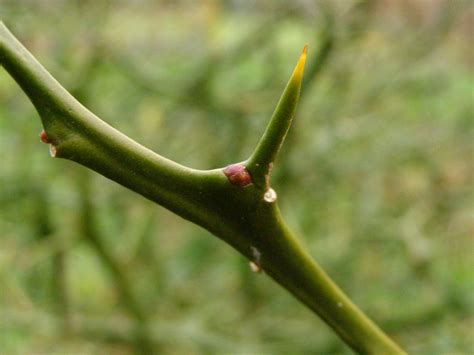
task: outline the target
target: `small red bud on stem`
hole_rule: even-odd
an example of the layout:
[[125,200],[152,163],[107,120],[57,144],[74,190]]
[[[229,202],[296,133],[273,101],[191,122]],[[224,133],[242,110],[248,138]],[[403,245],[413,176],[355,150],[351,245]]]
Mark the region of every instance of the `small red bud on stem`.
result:
[[249,173],[245,167],[245,166],[238,164],[234,164],[225,168],[223,171],[226,176],[230,182],[234,185],[242,187],[252,183],[252,179]]
[[50,144],[51,142],[48,138],[45,131],[43,131],[45,130],[41,131],[40,135],[39,135],[41,142],[45,143],[46,144]]
[[51,141],[44,130],[43,129],[39,135],[41,142],[46,143],[44,144],[49,144],[49,150],[51,157],[55,157],[57,153],[57,149],[56,147]]

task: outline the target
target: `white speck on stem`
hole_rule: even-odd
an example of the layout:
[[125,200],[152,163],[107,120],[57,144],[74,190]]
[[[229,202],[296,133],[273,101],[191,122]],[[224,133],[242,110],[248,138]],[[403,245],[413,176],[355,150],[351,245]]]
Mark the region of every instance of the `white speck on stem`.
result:
[[262,269],[259,265],[254,262],[250,261],[249,264],[251,271],[255,273],[259,273],[263,270]]
[[276,191],[271,188],[269,188],[265,193],[263,197],[266,202],[271,203],[276,201],[277,197]]
[[337,303],[338,308],[342,308],[343,306],[344,305],[340,302]]
[[52,144],[50,144],[49,147],[49,153],[51,157],[55,157],[57,153],[57,151],[56,146],[55,146]]
[[261,253],[256,247],[252,246],[250,247],[253,259],[249,264],[252,271],[253,272],[258,273],[262,271],[261,264]]

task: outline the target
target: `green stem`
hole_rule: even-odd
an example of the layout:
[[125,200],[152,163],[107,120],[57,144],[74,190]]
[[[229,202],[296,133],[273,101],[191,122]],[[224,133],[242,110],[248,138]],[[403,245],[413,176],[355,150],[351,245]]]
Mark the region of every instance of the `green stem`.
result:
[[[301,301],[314,311],[334,329],[348,345],[358,352],[374,354],[402,354],[403,352],[395,343],[354,304],[309,255],[305,252],[284,223],[277,223],[272,226],[265,225],[259,233],[267,238],[261,238],[257,248],[262,251],[261,258],[262,268],[275,280],[287,289]],[[277,220],[281,220],[277,204],[261,211],[260,219],[276,216]]]
[[263,194],[269,187],[269,171],[289,128],[298,100],[302,77],[305,53],[299,62],[265,133],[253,154],[246,165],[255,183],[238,186],[231,183],[221,169],[206,171],[193,170],[166,159],[148,150],[102,121],[85,108],[66,91],[33,57],[0,21],[0,62],[21,87],[32,101],[41,117],[48,141],[52,144],[57,156],[75,161],[123,185],[208,230],[234,247],[326,321],[348,345],[358,352],[374,354],[403,354],[402,350],[355,306],[306,253],[286,226],[279,213],[275,195],[268,199]]

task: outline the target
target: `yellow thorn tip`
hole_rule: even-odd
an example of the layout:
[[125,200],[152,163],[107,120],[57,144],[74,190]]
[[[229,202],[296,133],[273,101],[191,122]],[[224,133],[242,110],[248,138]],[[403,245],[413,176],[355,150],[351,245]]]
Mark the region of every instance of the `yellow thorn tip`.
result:
[[293,78],[297,78],[300,82],[302,79],[307,54],[308,46],[307,44],[306,44],[303,49],[302,53],[295,68],[292,76]]

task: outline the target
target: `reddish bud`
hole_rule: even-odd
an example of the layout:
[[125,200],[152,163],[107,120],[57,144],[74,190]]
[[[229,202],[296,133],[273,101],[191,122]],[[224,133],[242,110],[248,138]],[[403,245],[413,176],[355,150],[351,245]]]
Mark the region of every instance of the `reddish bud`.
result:
[[252,180],[250,175],[246,168],[242,165],[236,164],[226,167],[223,171],[224,173],[230,182],[231,183],[238,186],[242,187],[252,183]]
[[43,131],[45,130],[41,131],[40,135],[39,135],[41,142],[45,143],[46,144],[50,144],[51,142],[48,138],[45,131]]

